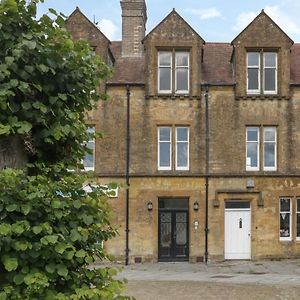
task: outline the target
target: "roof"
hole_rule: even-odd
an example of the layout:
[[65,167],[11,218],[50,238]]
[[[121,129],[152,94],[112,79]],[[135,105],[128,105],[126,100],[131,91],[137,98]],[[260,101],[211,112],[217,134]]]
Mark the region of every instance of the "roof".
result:
[[203,83],[214,84],[227,85],[234,84],[235,82],[233,75],[232,65],[230,61],[233,49],[233,47],[228,43],[207,43],[204,46],[203,56],[202,71],[202,77]]
[[298,42],[297,44],[295,43],[291,48],[291,58],[290,79],[290,83],[293,84],[300,84],[300,45]]
[[145,83],[145,57],[121,57],[121,50],[122,42],[118,42],[111,42],[110,48],[115,60],[113,77],[106,82],[109,84],[137,84],[137,85]]

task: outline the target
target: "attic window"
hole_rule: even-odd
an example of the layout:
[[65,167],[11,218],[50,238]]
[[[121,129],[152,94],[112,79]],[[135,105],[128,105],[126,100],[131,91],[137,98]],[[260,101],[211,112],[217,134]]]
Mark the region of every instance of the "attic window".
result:
[[247,52],[247,94],[277,94],[277,52],[269,52],[265,51],[257,52]]
[[158,51],[158,92],[161,94],[189,94],[189,52],[185,51]]

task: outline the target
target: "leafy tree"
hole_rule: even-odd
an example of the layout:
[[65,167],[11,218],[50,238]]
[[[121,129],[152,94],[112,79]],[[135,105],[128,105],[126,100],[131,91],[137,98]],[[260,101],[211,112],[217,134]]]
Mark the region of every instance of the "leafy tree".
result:
[[[93,188],[91,193],[86,193],[83,187],[88,178],[66,170],[82,158],[86,150],[83,142],[88,139],[84,122],[85,112],[91,109],[98,99],[105,98],[98,90],[99,82],[108,76],[110,71],[90,49],[86,42],[73,42],[64,27],[65,17],[51,9],[53,19],[46,15],[37,20],[36,11],[39,0],[0,0],[0,171],[5,166],[11,167],[0,172],[0,300],[11,299],[124,299],[119,295],[123,284],[113,278],[117,271],[109,268],[89,269],[87,266],[96,260],[109,258],[102,247],[102,242],[116,235],[116,232],[109,222],[110,211],[103,188]],[[23,170],[17,167],[24,166],[28,161],[27,168]],[[14,152],[9,149],[19,149]],[[21,157],[23,161],[17,161]]]
[[[8,143],[17,137],[25,142],[30,162],[54,163],[62,160],[67,164],[74,164],[85,154],[85,147],[82,143],[88,139],[84,123],[84,112],[92,109],[94,101],[106,97],[95,87],[99,86],[99,80],[107,77],[110,72],[108,67],[100,61],[99,57],[93,54],[87,43],[82,41],[74,43],[64,27],[65,17],[51,9],[54,20],[47,15],[43,15],[37,22],[36,13],[38,0],[32,0],[26,5],[26,0],[1,0],[0,6],[0,138],[2,135],[2,148],[7,149]],[[5,159],[2,159],[2,167],[6,164]],[[5,151],[8,156],[9,151]]]

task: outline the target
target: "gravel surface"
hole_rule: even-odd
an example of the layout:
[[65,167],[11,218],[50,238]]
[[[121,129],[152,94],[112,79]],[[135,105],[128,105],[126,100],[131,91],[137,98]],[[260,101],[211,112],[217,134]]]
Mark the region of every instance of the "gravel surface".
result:
[[281,285],[277,286],[256,284],[242,284],[220,283],[203,282],[181,281],[182,282],[174,281],[132,281],[132,280],[127,283],[127,288],[124,294],[135,297],[138,300],[164,300],[173,299],[171,300],[217,299],[244,300],[251,299],[256,300],[265,299],[300,299],[300,287]]

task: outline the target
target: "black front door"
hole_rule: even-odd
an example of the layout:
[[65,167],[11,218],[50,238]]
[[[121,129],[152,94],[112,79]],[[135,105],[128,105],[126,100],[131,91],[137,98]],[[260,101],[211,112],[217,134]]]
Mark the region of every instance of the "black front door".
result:
[[158,237],[159,241],[158,250],[158,257],[160,261],[167,261],[188,260],[188,211],[184,210],[159,209],[159,232]]

